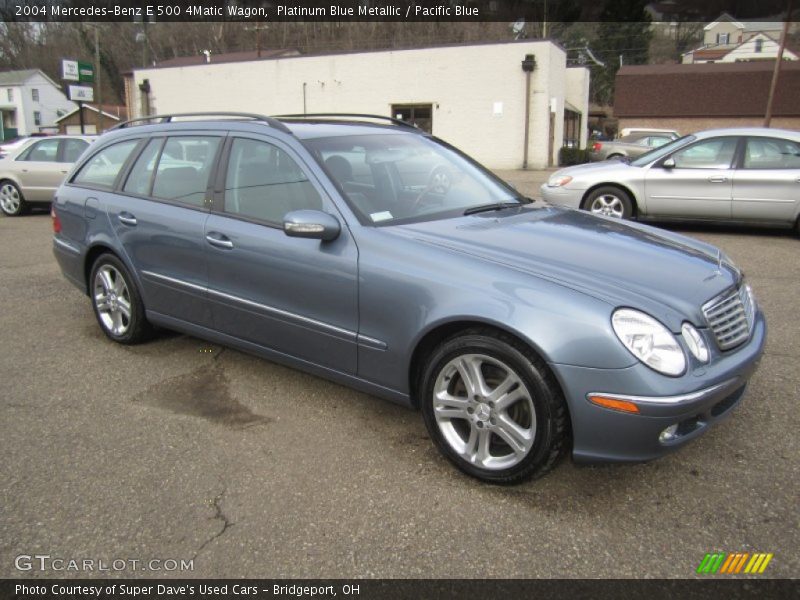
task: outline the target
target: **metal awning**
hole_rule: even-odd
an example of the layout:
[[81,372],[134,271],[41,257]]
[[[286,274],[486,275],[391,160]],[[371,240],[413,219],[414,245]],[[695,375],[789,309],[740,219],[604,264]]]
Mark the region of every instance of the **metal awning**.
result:
[[578,114],[582,114],[582,111],[567,101],[565,99],[564,104],[565,110],[567,110]]

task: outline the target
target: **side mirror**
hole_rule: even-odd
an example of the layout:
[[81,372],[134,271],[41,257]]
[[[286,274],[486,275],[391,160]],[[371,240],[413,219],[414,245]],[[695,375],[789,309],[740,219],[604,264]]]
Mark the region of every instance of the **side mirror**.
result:
[[283,229],[285,234],[290,237],[317,239],[325,241],[330,241],[336,239],[339,235],[341,231],[341,226],[337,218],[327,213],[317,210],[296,210],[288,213],[284,216],[283,223]]
[[670,169],[675,168],[676,164],[674,159],[673,158],[669,158],[662,162],[662,167],[666,169]]

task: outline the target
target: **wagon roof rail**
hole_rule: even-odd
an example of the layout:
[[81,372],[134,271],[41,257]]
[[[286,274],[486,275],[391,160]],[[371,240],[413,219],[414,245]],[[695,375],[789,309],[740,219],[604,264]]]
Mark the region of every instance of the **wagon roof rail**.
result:
[[406,121],[399,119],[383,115],[356,113],[306,113],[302,114],[292,114],[272,115],[276,119],[304,119],[327,118],[360,119],[372,119],[388,121],[395,125],[411,129],[417,131],[421,131],[414,125]]
[[226,117],[252,120],[264,123],[273,128],[283,132],[291,134],[291,131],[285,125],[275,118],[259,114],[251,113],[219,111],[214,111],[210,112],[178,113],[144,116],[128,120],[115,126],[113,129],[119,129],[128,127],[136,123],[153,121],[159,123],[169,123],[176,117]]

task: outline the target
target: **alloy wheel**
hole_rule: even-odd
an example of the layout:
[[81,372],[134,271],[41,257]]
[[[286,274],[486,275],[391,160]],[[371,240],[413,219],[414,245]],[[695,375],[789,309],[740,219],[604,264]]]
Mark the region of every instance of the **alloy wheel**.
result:
[[14,215],[19,212],[21,204],[21,197],[18,189],[12,183],[5,183],[0,188],[0,206],[4,213]]
[[619,218],[622,218],[624,214],[624,206],[620,198],[612,194],[602,194],[594,199],[590,206],[590,212],[597,214]]
[[121,273],[113,265],[105,264],[96,271],[93,288],[94,302],[102,325],[113,335],[120,336],[126,333],[131,323],[131,302],[129,290]]
[[518,374],[504,362],[484,354],[463,354],[451,360],[441,369],[434,386],[433,411],[438,428],[449,446],[464,460],[483,469],[494,470],[507,469],[520,463],[532,449],[536,433],[536,414],[530,392]]

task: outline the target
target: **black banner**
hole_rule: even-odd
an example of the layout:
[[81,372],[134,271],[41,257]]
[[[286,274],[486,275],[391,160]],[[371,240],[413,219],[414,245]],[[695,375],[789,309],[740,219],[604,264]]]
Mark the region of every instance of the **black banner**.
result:
[[787,0],[762,0],[758,2],[742,2],[738,0],[679,0],[663,3],[638,0],[269,0],[0,0],[0,16],[3,21],[68,22],[73,21],[117,22],[144,21],[232,21],[255,22],[308,21],[379,21],[514,22],[520,20],[532,22],[619,21],[627,14],[641,15],[644,7],[648,19],[654,22],[709,21],[726,12],[736,18],[751,20],[780,20],[786,16]]
[[3,580],[0,584],[0,597],[27,600],[151,599],[176,600],[234,598],[254,600],[308,598],[324,600],[350,598],[362,600],[417,600],[431,598],[438,600],[461,600],[475,598],[506,600],[565,598],[572,600],[638,599],[655,600],[684,600],[716,598],[757,600],[796,598],[800,590],[799,581],[752,578],[742,579],[719,578],[690,580],[366,580],[359,579],[315,580],[182,580],[175,579],[145,580],[115,580],[111,579],[83,580],[72,579],[56,580]]

